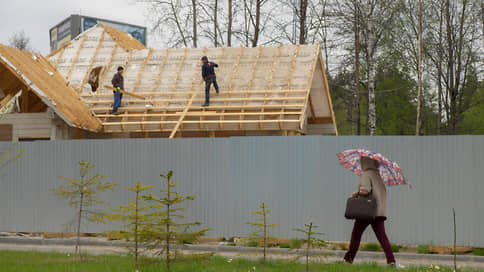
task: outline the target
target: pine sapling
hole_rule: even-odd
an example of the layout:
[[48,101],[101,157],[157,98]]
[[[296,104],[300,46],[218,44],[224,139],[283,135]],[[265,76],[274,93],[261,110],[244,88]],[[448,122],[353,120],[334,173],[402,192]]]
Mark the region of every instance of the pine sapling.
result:
[[99,194],[109,190],[113,191],[116,185],[111,182],[104,182],[105,176],[101,174],[96,174],[89,177],[88,175],[95,165],[82,160],[79,161],[80,173],[80,178],[75,179],[71,179],[60,176],[59,178],[65,181],[65,183],[60,185],[56,188],[50,189],[58,196],[67,200],[69,205],[77,210],[76,218],[77,224],[76,229],[77,237],[75,247],[75,253],[77,257],[79,253],[80,231],[82,220],[84,218],[91,222],[104,222],[104,211],[94,209],[94,206],[99,205],[107,205],[107,203],[100,198]]
[[265,264],[266,258],[267,241],[268,235],[268,229],[272,228],[277,226],[277,224],[268,224],[269,219],[268,216],[272,211],[267,209],[267,207],[264,202],[259,206],[261,209],[253,212],[252,213],[257,216],[254,222],[247,222],[245,223],[252,226],[256,229],[249,235],[253,238],[258,239],[262,238],[263,242],[263,261]]
[[170,265],[172,261],[171,252],[173,244],[183,244],[183,238],[188,234],[192,237],[196,238],[205,234],[208,229],[202,229],[198,231],[189,232],[189,228],[195,226],[200,226],[202,222],[177,222],[176,219],[182,220],[185,218],[183,212],[187,209],[179,206],[187,200],[194,200],[195,196],[184,196],[180,194],[175,190],[176,184],[172,179],[173,175],[173,170],[169,170],[167,174],[161,174],[162,179],[162,188],[160,191],[160,196],[157,196],[152,193],[148,196],[144,198],[147,202],[162,206],[162,208],[157,209],[150,214],[151,220],[148,233],[147,233],[150,243],[149,248],[156,249],[161,245],[163,249],[157,253],[165,256],[167,271],[170,271]]
[[303,229],[297,228],[293,230],[300,232],[301,232],[306,235],[307,241],[306,248],[303,255],[301,255],[306,257],[306,271],[309,271],[309,253],[310,249],[322,247],[322,246],[326,245],[326,241],[322,240],[316,237],[319,236],[324,235],[324,233],[315,232],[314,229],[319,227],[310,222],[309,224],[304,224],[305,228]]
[[155,186],[148,185],[144,185],[138,182],[132,187],[125,188],[135,194],[135,198],[129,200],[127,206],[120,205],[115,209],[110,210],[115,213],[105,216],[106,219],[116,221],[120,221],[124,222],[124,227],[127,232],[127,239],[133,239],[133,244],[129,245],[135,256],[135,265],[138,266],[138,259],[140,251],[140,245],[146,241],[145,228],[149,219],[147,215],[149,211],[155,208],[161,208],[163,205],[147,205],[143,199],[148,195],[143,195],[150,191]]

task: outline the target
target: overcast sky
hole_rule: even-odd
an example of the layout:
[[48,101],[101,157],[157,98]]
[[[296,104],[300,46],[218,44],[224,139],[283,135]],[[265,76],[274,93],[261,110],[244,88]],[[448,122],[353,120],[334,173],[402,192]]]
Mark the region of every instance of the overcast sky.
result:
[[49,29],[59,23],[72,14],[77,14],[124,22],[137,25],[148,26],[148,22],[145,19],[146,12],[145,7],[139,4],[134,4],[134,0],[0,0],[0,43],[7,45],[9,39],[13,33],[23,30],[31,40],[32,47],[44,55],[49,54]]

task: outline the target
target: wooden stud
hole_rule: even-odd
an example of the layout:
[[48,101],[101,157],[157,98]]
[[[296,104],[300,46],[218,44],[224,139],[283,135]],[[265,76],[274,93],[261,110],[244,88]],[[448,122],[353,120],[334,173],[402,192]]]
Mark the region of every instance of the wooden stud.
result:
[[[260,111],[260,107],[276,109],[283,108],[302,108],[305,104],[287,104],[285,105],[254,105],[256,106],[249,105],[241,106],[237,105],[233,106],[232,105],[224,106],[223,105],[217,106],[210,106],[210,110],[221,109],[219,110],[226,109],[257,109]],[[185,106],[168,107],[153,107],[149,109],[153,111],[158,110],[164,111],[173,110],[181,110],[185,109]],[[136,111],[143,111],[147,109],[144,107],[126,107],[125,110]],[[94,112],[105,111],[111,108],[91,108],[90,110]],[[200,105],[190,106],[190,109],[195,108],[200,110]]]
[[321,67],[324,85],[325,90],[327,95],[328,102],[330,109],[331,114],[331,118],[332,118],[336,136],[338,136],[338,132],[337,128],[335,115],[334,112],[331,98],[330,94],[328,81],[327,78],[323,60],[321,55],[319,55],[319,60]]
[[[256,57],[254,63],[250,80],[248,86],[247,90],[250,90],[252,87],[253,81],[255,77],[258,63],[262,50],[262,45],[259,45]],[[244,101],[243,106],[245,106],[247,105],[247,101]],[[242,129],[242,123],[240,123],[239,128],[240,129]],[[245,97],[248,98],[249,96],[249,95],[247,92]],[[242,117],[241,115],[240,120],[243,120],[243,116]]]
[[[213,101],[221,102],[224,101],[265,101],[263,102],[272,101],[297,100],[305,100],[306,96],[301,96],[297,97],[289,97],[285,98],[281,97],[255,97],[245,98],[241,97],[227,98],[214,98]],[[155,99],[150,101],[155,105],[166,103],[167,101],[170,103],[179,102],[183,102],[187,99],[179,98],[174,98],[170,100],[168,99]],[[87,101],[84,103],[88,104],[106,104],[111,102],[111,100],[103,100],[99,101]],[[141,100],[127,100],[128,102],[133,103],[139,103],[146,104],[145,100]],[[198,98],[200,99],[195,99],[195,101],[204,101],[204,98]],[[190,94],[195,94],[199,92],[194,92]]]
[[[238,70],[238,68],[242,54],[243,54],[244,47],[242,46],[241,45],[234,67],[232,71],[228,85],[228,88],[226,92],[227,93],[229,98],[230,98],[232,89],[233,80],[235,75]],[[223,125],[221,122],[218,128],[223,129]],[[224,106],[228,105],[228,101],[224,101]],[[220,120],[224,120],[224,115],[222,115]],[[226,111],[224,110],[221,112],[223,113]]]
[[[184,53],[184,54],[181,61],[180,62],[175,78],[170,92],[173,93],[174,93],[176,86],[176,84],[185,61],[186,56],[188,51],[188,48],[185,48]],[[163,123],[161,123],[160,126],[160,130],[164,129],[163,128]],[[165,103],[165,107],[168,107],[169,102],[168,101]],[[172,96],[171,94],[169,97],[169,100],[171,100]],[[163,117],[162,122],[164,119]],[[193,99],[193,94],[192,97]]]
[[[216,111],[204,111],[206,112],[198,111],[192,111],[185,114],[187,116],[217,116],[221,115],[230,116],[238,116],[242,113],[238,112],[229,112],[219,113]],[[163,117],[161,116],[170,117],[175,117],[184,113],[182,112],[176,112],[172,113],[153,113],[147,114],[141,113],[137,113],[125,114],[126,118],[152,117]],[[299,115],[301,111],[296,111],[288,112],[290,111],[280,112],[281,111],[273,112],[267,111],[262,113],[258,111],[256,112],[244,112],[243,114],[247,116],[257,116],[261,115],[268,116],[276,116],[281,114],[286,115]],[[114,117],[118,118],[120,116],[111,114],[107,115],[100,114],[95,117]],[[331,117],[325,117],[324,120],[326,120]],[[277,122],[276,120],[273,122]]]
[[307,105],[308,107],[310,93],[312,81],[317,61],[320,51],[319,43],[317,43],[316,46],[316,50],[315,50],[309,75],[306,87],[307,90],[306,97],[303,109],[301,112],[300,121],[300,129],[303,129],[304,121],[306,115]]
[[105,33],[105,29],[103,29],[103,30],[100,37],[98,42],[94,53],[89,64],[87,69],[80,86],[79,91],[80,92],[82,92],[84,85],[85,84],[90,71],[94,62],[98,52],[103,40]]
[[[155,81],[155,83],[152,90],[148,101],[151,101],[154,94],[156,94],[156,92],[155,92],[159,85],[160,78],[163,71],[168,57],[169,49],[167,49],[166,48],[165,53],[162,63],[160,65]],[[146,119],[147,118],[143,118],[142,121],[145,121]],[[142,130],[144,130],[144,126],[142,126]],[[144,112],[146,113],[149,111],[147,110]]]
[[[259,122],[270,123],[274,123],[274,121],[270,120],[226,120],[222,121],[218,120],[202,120],[204,121],[198,120],[187,120],[183,123],[190,124],[206,123],[209,124],[217,124],[220,122],[226,123],[230,123],[234,124],[235,123],[258,124]],[[137,125],[141,122],[134,121],[132,122],[107,122],[102,124],[105,126],[109,126],[130,125]],[[146,121],[142,123],[149,124],[158,124],[162,122],[166,124],[176,124],[175,128],[179,127],[180,121]],[[300,120],[283,120],[283,122],[288,123],[298,123]],[[171,131],[170,138],[173,138],[176,133],[180,131],[173,129]]]
[[138,87],[141,81],[142,75],[143,75],[145,66],[148,60],[152,53],[153,49],[151,48],[150,48],[142,64],[137,77],[136,81],[132,90],[132,92],[137,92]]
[[[175,127],[171,133],[169,137],[169,138],[173,138],[173,137],[182,123],[183,120],[185,116],[193,102],[194,99],[197,94],[195,93],[193,94],[192,94],[189,101],[179,119]],[[198,62],[196,68],[194,75],[192,79],[190,92],[192,92],[193,88],[196,83],[197,75],[198,75],[201,64],[201,62]],[[202,55],[205,55],[206,51],[206,47],[205,46],[202,52]],[[186,51],[185,50],[185,54],[184,59],[186,55]],[[172,87],[175,88],[175,87],[176,86]]]
[[[266,94],[264,93],[272,94],[276,94],[299,93],[304,93],[307,91],[304,89],[295,89],[291,90],[241,90],[229,91],[223,92],[227,95],[236,94]],[[175,94],[182,94],[191,95],[192,93],[193,92],[185,91],[180,91],[178,92],[165,92],[161,93],[153,92],[138,92],[137,94],[144,96],[151,96],[155,95],[160,96],[167,96]],[[89,97],[96,96],[96,94],[82,94],[79,96],[84,97]],[[112,96],[109,94],[99,94],[99,96]]]
[[[275,55],[271,70],[271,73],[267,83],[266,90],[270,90],[272,88],[272,84],[273,76],[274,75],[277,63],[278,60],[280,55],[281,45],[279,44],[277,48],[276,55]],[[264,104],[262,105],[266,105],[267,103],[267,97],[268,93],[266,92],[264,95]],[[262,129],[262,123],[263,122],[259,123],[259,129],[263,130]],[[264,108],[261,108],[261,112],[264,112]],[[261,115],[260,120],[262,120],[263,116]],[[271,100],[275,100],[273,97]]]
[[61,50],[59,55],[54,66],[57,70],[57,68],[59,63],[65,51],[65,47],[64,46]]
[[[293,72],[294,74],[297,58],[299,52],[300,44],[298,43],[295,50],[293,59],[291,65],[291,69],[289,73],[288,80],[287,89],[290,90],[292,82]],[[281,121],[284,117],[282,114],[280,117]],[[282,123],[279,124],[280,129],[282,129]],[[287,93],[286,94],[285,92],[284,97],[287,98]],[[284,105],[288,102],[284,101],[283,104]],[[283,110],[284,112],[284,109]]]
[[74,59],[73,60],[67,75],[66,77],[66,81],[68,81],[72,72],[73,68],[75,65],[79,56],[81,50],[84,43],[86,39],[87,35],[84,35],[81,39],[81,41],[79,45],[79,47],[77,51]]

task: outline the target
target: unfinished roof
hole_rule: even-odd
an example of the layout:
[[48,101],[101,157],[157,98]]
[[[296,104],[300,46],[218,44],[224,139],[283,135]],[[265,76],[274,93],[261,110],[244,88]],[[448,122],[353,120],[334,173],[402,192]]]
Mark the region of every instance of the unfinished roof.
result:
[[26,94],[33,93],[46,105],[54,110],[58,116],[71,126],[93,131],[99,131],[101,128],[101,124],[81,100],[74,89],[68,85],[63,76],[52,66],[48,60],[41,56],[36,55],[0,44],[0,91],[1,89],[4,97],[0,97],[0,108],[10,101],[15,95],[21,91],[27,92]]
[[[150,49],[137,49],[126,51],[119,39],[115,40],[109,32],[109,28],[98,26],[85,32],[63,49],[52,55],[49,59],[70,84],[76,86],[82,99],[93,112],[102,122],[105,132],[165,132],[172,136],[176,131],[187,132],[248,131],[299,131],[304,132],[307,122],[327,124],[327,133],[336,133],[330,97],[319,46],[315,45],[296,45],[250,48],[215,48],[173,49],[158,50]],[[204,100],[204,87],[200,71],[200,58],[206,54],[211,61],[218,63],[217,80],[220,87],[220,96],[212,93],[210,107],[204,108],[200,106]],[[118,65],[125,66],[125,86],[126,90],[145,97],[145,100],[124,96],[120,116],[111,115],[113,96],[112,91],[102,86],[109,85]],[[91,87],[87,82],[89,72],[97,66],[102,66],[100,89],[95,93],[91,93]]]

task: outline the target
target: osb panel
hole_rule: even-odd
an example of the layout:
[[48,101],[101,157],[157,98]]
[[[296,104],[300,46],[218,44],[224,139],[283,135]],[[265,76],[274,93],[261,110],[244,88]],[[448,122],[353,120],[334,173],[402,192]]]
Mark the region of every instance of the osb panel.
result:
[[1,57],[0,64],[5,67],[21,81],[25,89],[31,89],[44,103],[53,108],[56,113],[68,123],[81,128],[96,131],[100,129],[101,125],[84,103],[80,103],[80,98],[71,87],[67,86],[67,83],[59,72],[42,56],[35,56],[29,53],[16,49],[0,45],[0,53]]
[[101,25],[106,31],[122,48],[126,50],[139,49],[147,49],[144,45],[127,33],[118,30],[112,27],[107,26],[105,25]]

